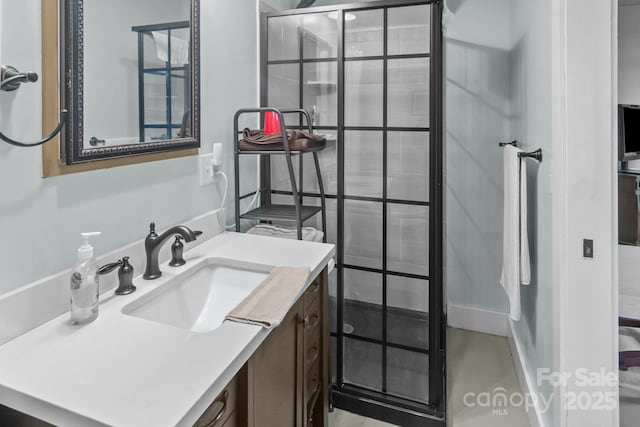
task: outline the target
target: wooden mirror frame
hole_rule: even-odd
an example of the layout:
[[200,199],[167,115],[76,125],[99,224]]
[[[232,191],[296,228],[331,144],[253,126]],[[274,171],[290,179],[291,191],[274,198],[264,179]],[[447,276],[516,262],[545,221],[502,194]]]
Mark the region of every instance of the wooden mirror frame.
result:
[[[61,103],[60,94],[61,87],[60,76],[60,20],[61,2],[67,0],[41,0],[42,71],[41,75],[42,87],[42,127],[43,133],[56,127],[60,118]],[[43,177],[50,177],[80,172],[142,163],[175,158],[196,155],[198,154],[198,148],[190,147],[174,148],[170,151],[136,154],[107,159],[96,159],[82,163],[66,164],[60,160],[60,146],[61,140],[59,136],[42,146]],[[198,92],[198,99],[194,98],[193,102],[199,102],[199,79],[193,82],[194,90]],[[199,139],[200,124],[198,120],[194,120],[194,135],[196,131]]]

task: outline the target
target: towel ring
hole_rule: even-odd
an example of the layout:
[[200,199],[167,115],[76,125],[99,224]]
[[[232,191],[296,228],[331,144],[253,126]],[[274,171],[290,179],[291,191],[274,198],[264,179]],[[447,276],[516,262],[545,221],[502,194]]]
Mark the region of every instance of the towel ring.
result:
[[[15,67],[3,65],[0,68],[0,90],[5,91],[15,91],[24,83],[33,83],[38,81],[38,74],[30,72],[26,73],[19,72]],[[11,145],[22,147],[33,147],[41,145],[55,138],[62,129],[65,123],[66,123],[68,111],[64,108],[60,114],[60,121],[51,134],[41,140],[34,142],[20,142],[9,137],[0,131],[0,139]]]
[[53,132],[46,137],[38,141],[34,142],[28,143],[17,141],[7,136],[0,131],[0,139],[1,139],[9,144],[20,147],[33,147],[41,145],[55,138],[62,129],[66,122],[68,113],[68,110],[62,109],[60,115],[60,119],[59,123],[53,131]]

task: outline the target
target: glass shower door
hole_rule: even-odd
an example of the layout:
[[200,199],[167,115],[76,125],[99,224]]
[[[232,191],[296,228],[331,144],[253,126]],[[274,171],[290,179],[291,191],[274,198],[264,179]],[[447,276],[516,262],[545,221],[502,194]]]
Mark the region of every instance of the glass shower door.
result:
[[[313,113],[315,132],[328,136],[328,148],[321,153],[321,164],[327,195],[328,241],[337,245],[337,284],[330,289],[331,314],[333,398],[336,406],[403,425],[440,425],[444,417],[443,311],[442,307],[441,98],[439,84],[441,64],[439,9],[437,2],[410,2],[406,5],[395,2],[376,2],[375,6],[298,9],[264,15],[263,46],[269,46],[263,56],[263,105],[286,108],[301,107]],[[290,185],[282,159],[271,156],[267,183],[278,203],[292,203]],[[305,159],[296,166],[302,169],[305,203],[319,200],[311,166]],[[286,123],[297,128],[299,118],[294,116]],[[375,406],[385,407],[385,411],[377,411]],[[317,226],[312,219],[307,225]]]

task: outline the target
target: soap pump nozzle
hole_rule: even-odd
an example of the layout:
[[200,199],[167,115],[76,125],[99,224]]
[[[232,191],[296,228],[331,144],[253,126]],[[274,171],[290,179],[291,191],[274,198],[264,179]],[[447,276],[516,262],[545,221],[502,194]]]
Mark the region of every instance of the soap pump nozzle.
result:
[[81,233],[83,240],[83,244],[78,250],[78,257],[81,259],[89,259],[93,257],[93,247],[90,245],[89,240],[92,237],[101,235],[101,232],[87,232],[85,233]]

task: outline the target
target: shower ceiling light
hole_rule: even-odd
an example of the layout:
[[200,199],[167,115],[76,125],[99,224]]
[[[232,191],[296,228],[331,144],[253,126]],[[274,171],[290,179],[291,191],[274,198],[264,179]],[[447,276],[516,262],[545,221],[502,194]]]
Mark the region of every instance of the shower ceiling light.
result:
[[[356,15],[351,13],[345,13],[345,21],[352,21],[357,19]],[[337,20],[338,16],[338,12],[336,11],[328,13],[328,16],[330,19]]]

